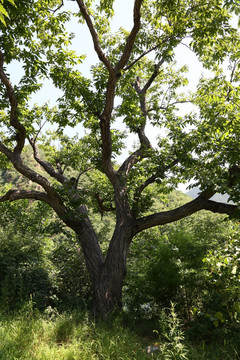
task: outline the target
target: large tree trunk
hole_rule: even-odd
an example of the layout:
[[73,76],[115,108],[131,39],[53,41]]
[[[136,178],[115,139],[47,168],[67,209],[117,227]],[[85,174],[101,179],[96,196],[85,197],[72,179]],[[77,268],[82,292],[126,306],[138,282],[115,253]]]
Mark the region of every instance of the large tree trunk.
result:
[[[94,311],[95,314],[99,314],[105,316],[115,308],[122,308],[122,290],[124,277],[126,273],[126,263],[128,250],[132,237],[131,226],[120,224],[122,225],[117,225],[110,243],[106,258],[105,260],[96,261],[96,248],[94,249],[95,240],[90,246],[91,241],[89,238],[90,233],[89,228],[79,234],[79,240],[82,246],[88,271],[91,279],[93,289]],[[88,230],[88,235],[86,239],[86,230]]]
[[122,290],[124,278],[126,274],[126,264],[128,249],[132,238],[131,234],[131,230],[127,228],[123,229],[122,227],[116,227],[114,234],[109,247],[107,256],[103,266],[99,274],[95,280],[93,284],[94,298],[94,307],[95,311],[103,315],[105,315],[112,311],[115,308],[122,308]]
[[122,293],[123,281],[125,273],[125,266],[118,263],[111,269],[105,265],[102,271],[99,275],[98,279],[95,280],[93,284],[94,306],[94,313],[99,314],[104,316],[106,315],[116,308],[122,309]]
[[126,263],[129,246],[133,237],[133,223],[125,192],[118,189],[117,195],[115,201],[116,206],[118,205],[116,212],[116,224],[114,232],[109,245],[106,258],[104,259],[95,231],[88,216],[87,207],[83,205],[79,208],[80,214],[79,222],[76,223],[64,220],[66,224],[71,227],[76,232],[83,251],[87,269],[89,273],[93,289],[94,312],[105,316],[115,308],[122,308],[122,290],[124,277],[126,273]]

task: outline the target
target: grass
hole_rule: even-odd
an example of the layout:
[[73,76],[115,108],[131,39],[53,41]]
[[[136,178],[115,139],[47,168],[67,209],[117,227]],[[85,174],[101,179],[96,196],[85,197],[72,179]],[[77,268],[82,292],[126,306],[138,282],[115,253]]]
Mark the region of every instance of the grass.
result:
[[[155,334],[150,332],[148,337],[139,335],[141,331],[136,324],[126,324],[122,317],[118,317],[114,320],[94,322],[88,315],[79,312],[56,314],[41,315],[32,311],[25,311],[14,315],[0,315],[0,359],[5,360],[81,360],[102,359],[107,360],[154,359],[165,360],[169,359],[176,360],[236,360],[240,358],[239,344],[236,339],[221,339],[213,344],[198,343],[194,345],[187,341],[176,319],[172,318],[168,321],[162,337],[161,328]],[[148,354],[143,350],[156,342],[160,348],[160,352],[153,354]]]
[[111,324],[100,322],[97,325],[85,315],[77,313],[67,314],[59,315],[52,319],[46,316],[20,315],[12,317],[1,316],[0,320],[0,359],[6,360],[23,359],[29,360],[33,359],[40,360],[49,360],[53,359],[64,360],[70,360],[79,359],[83,360],[96,359],[102,359],[106,360],[111,359],[145,359],[146,357],[143,352],[144,346],[144,341],[136,336],[130,329],[125,328],[116,322]]

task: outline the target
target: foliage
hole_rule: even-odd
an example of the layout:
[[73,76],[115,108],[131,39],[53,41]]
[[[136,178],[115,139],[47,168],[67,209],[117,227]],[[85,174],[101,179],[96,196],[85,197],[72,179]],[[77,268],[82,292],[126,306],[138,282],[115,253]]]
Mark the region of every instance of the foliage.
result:
[[[230,0],[181,0],[175,1],[135,0],[133,6],[133,25],[130,32],[120,28],[115,34],[110,30],[115,8],[115,1],[77,0],[73,5],[73,12],[67,11],[64,2],[57,0],[22,0],[18,7],[13,6],[13,1],[3,2],[9,17],[5,17],[5,24],[0,24],[0,114],[1,118],[0,145],[0,164],[4,175],[11,174],[7,184],[1,184],[0,202],[21,200],[42,201],[53,209],[61,222],[60,228],[64,235],[55,239],[52,261],[59,264],[61,270],[55,280],[65,284],[57,293],[63,298],[67,288],[72,291],[77,283],[67,281],[68,275],[72,280],[72,270],[79,262],[73,253],[81,245],[92,288],[96,309],[105,314],[111,311],[116,304],[121,305],[122,284],[125,274],[128,249],[137,234],[144,249],[145,261],[146,284],[152,283],[152,301],[164,305],[172,298],[177,299],[191,281],[190,273],[196,274],[200,267],[200,258],[195,257],[196,265],[190,265],[190,256],[186,250],[186,244],[192,245],[195,234],[184,237],[176,231],[171,240],[157,226],[175,222],[204,209],[239,217],[239,178],[240,171],[239,148],[239,31],[231,19],[240,13],[239,4]],[[87,57],[72,49],[74,34],[67,32],[67,23],[77,18],[79,30],[75,35],[80,39],[82,22],[87,26],[99,63],[91,65],[89,77],[81,72],[81,65]],[[163,211],[154,210],[154,197],[162,199],[182,182],[192,181],[202,189],[197,199]],[[193,52],[210,75],[201,78],[194,94],[189,93],[187,67],[177,65],[176,50],[183,44]],[[53,108],[48,104],[32,106],[31,97],[40,90],[45,80],[49,80],[61,94]],[[114,213],[115,228],[108,232],[92,221],[98,212],[102,219],[106,213]],[[134,133],[139,141],[119,165],[116,159],[127,145],[129,133]],[[208,200],[217,192],[228,193],[233,205]],[[87,281],[84,267],[79,267],[78,274],[84,285],[75,288],[85,297]],[[159,139],[154,146],[146,131],[148,125],[152,125]],[[11,73],[11,65],[18,63],[20,80]],[[182,104],[192,104],[191,110],[184,116]],[[146,237],[139,235],[144,230],[148,231],[150,242],[146,243]],[[66,136],[66,128],[72,128],[73,136]],[[68,253],[68,261],[63,263],[63,252]],[[209,248],[198,241],[200,250]],[[43,131],[46,123],[53,131]],[[162,285],[162,294],[156,286],[160,281]],[[149,255],[156,265],[150,267]],[[14,170],[22,177],[15,179]],[[151,301],[145,292],[146,302]]]
[[176,309],[181,317],[188,325],[193,333],[197,332],[198,336],[209,337],[213,334],[215,328],[223,328],[228,331],[239,329],[239,271],[238,267],[239,257],[239,225],[235,223],[228,223],[220,217],[218,220],[203,213],[200,220],[198,215],[176,224],[145,232],[134,241],[131,250],[125,288],[125,305],[127,310],[135,313],[135,316],[153,319],[158,315],[159,308],[169,306],[172,300],[177,303]]
[[[1,0],[0,5],[0,20],[6,27],[5,17],[9,17],[9,15],[6,9],[3,5],[4,4],[4,0]],[[14,6],[15,6],[14,0],[5,0],[5,2],[7,1]]]
[[239,249],[240,251],[239,242],[239,233],[234,230],[226,241],[219,247],[213,251],[209,251],[203,261],[206,273],[205,274],[206,283],[208,287],[208,293],[204,302],[203,308],[207,309],[206,313],[199,312],[195,309],[198,313],[198,316],[205,316],[211,320],[216,328],[224,324],[225,326],[230,327],[233,325],[238,329],[240,322],[240,290],[239,283],[240,279],[239,268]]
[[[159,319],[159,331],[160,332],[156,331],[160,338],[160,356],[158,356],[159,359],[184,360],[188,360],[188,351],[184,343],[185,337],[182,327],[177,314],[174,307],[173,302],[170,309],[163,309],[160,314]],[[161,345],[162,339],[166,341]]]
[[26,200],[20,203],[1,204],[0,253],[0,288],[1,310],[8,312],[23,307],[25,303],[32,299],[34,306],[42,310],[49,306],[63,310],[63,308],[84,307],[89,303],[89,292],[91,288],[89,282],[81,251],[77,243],[73,234],[63,228],[63,225],[54,217],[52,212],[49,207],[41,203],[29,204]]
[[54,270],[50,273],[53,290],[52,291],[52,296],[50,300],[51,306],[61,311],[65,309],[88,308],[92,301],[91,290],[91,285],[84,261],[83,255],[74,235],[66,232],[62,234],[55,235],[53,241],[54,244],[49,255],[49,259],[51,262]]
[[30,297],[33,297],[34,301],[39,308],[44,308],[48,303],[48,299],[51,294],[51,284],[49,278],[49,264],[45,262],[47,260],[43,243],[43,239],[39,237],[32,237],[14,231],[14,228],[3,231],[1,228],[0,239],[0,288],[1,310],[10,311],[23,306],[24,302],[29,300]]

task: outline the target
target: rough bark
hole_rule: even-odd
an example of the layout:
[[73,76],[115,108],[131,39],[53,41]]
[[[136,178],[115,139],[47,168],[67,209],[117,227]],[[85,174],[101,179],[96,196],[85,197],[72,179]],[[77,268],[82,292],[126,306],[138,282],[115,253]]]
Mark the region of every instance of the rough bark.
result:
[[133,221],[127,198],[126,189],[118,184],[115,184],[116,225],[115,229],[109,245],[106,258],[103,258],[101,249],[96,235],[87,214],[87,209],[82,207],[82,212],[84,216],[81,221],[74,230],[77,232],[79,241],[83,250],[88,271],[90,275],[93,290],[94,310],[95,314],[100,314],[105,316],[115,308],[122,308],[122,292],[123,282],[126,272],[126,263],[129,246],[133,237]]
[[94,308],[95,313],[101,314],[105,316],[115,308],[122,308],[122,291],[123,283],[126,272],[126,263],[129,246],[132,238],[132,233],[131,228],[123,224],[123,225],[116,228],[112,238],[106,258],[97,276],[92,279],[93,286]]

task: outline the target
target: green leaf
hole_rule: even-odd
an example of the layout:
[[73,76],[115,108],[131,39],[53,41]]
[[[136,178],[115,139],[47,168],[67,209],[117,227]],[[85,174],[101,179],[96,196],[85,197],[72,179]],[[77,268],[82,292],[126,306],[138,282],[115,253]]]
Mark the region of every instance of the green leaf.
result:
[[0,20],[6,27],[6,23],[3,15],[0,13]]
[[0,4],[0,13],[7,17],[9,17],[8,13],[4,7],[2,7],[4,6]]

